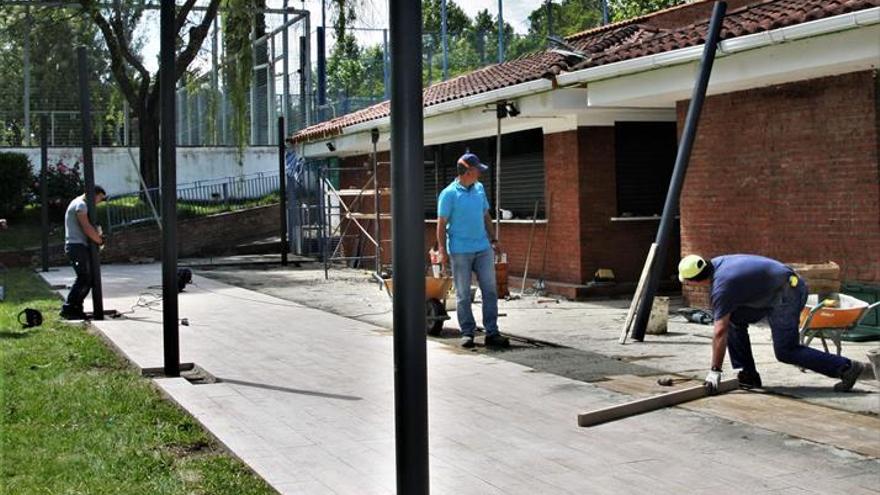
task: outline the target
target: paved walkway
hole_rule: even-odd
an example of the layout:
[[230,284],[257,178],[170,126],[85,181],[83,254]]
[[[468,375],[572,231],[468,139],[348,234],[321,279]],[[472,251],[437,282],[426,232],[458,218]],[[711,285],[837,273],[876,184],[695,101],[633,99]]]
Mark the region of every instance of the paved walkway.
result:
[[[543,373],[487,355],[464,354],[436,342],[428,342],[432,492],[440,494],[673,493],[879,493],[880,461],[692,411],[669,409],[589,429],[576,427],[576,413],[622,401],[627,397],[585,383]],[[224,381],[197,386],[181,378],[155,380],[160,387],[198,419],[231,450],[283,494],[375,494],[394,493],[392,338],[378,327],[196,276],[195,281],[180,298],[180,316],[188,319],[189,326],[180,326],[182,360],[193,362]],[[96,322],[97,328],[140,368],[162,366],[160,308],[135,307],[135,312],[121,319]],[[102,267],[106,308],[125,311],[135,304],[142,292],[155,293],[160,279],[159,265],[121,266]],[[45,274],[51,284],[70,283],[73,274],[67,269]]]
[[[626,362],[665,372],[692,376],[700,380],[705,377],[711,350],[712,326],[687,323],[680,317],[671,317],[669,324],[669,333],[661,336],[648,335],[643,343],[618,344],[620,332],[629,304],[625,299],[578,302],[562,301],[557,304],[550,299],[528,296],[523,299],[499,302],[499,311],[507,315],[500,320],[501,331],[620,359]],[[331,270],[329,280],[324,280],[324,270],[288,269],[278,267],[266,269],[234,268],[205,272],[213,278],[335,313],[345,315],[385,328],[391,327],[391,305],[388,297],[371,283],[367,274],[358,270]],[[851,393],[837,393],[831,389],[836,381],[812,372],[802,373],[797,368],[776,361],[768,327],[758,324],[750,332],[753,350],[765,387],[776,393],[800,398],[812,403],[875,416],[880,415],[880,387],[876,380],[861,380]],[[879,346],[880,342],[843,342],[843,355],[866,362],[866,351]],[[457,321],[452,310],[452,319],[446,323],[445,328],[457,329]],[[730,362],[728,358],[725,363],[726,374],[730,377]],[[477,304],[475,311],[478,321],[480,308]],[[817,340],[812,346],[822,348]]]

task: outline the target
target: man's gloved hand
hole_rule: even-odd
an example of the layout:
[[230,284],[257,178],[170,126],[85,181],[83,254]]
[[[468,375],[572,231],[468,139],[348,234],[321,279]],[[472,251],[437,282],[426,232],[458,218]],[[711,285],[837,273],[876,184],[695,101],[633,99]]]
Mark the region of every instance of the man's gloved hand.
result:
[[717,393],[719,388],[722,374],[721,371],[712,369],[706,377],[704,384],[710,394],[714,394]]

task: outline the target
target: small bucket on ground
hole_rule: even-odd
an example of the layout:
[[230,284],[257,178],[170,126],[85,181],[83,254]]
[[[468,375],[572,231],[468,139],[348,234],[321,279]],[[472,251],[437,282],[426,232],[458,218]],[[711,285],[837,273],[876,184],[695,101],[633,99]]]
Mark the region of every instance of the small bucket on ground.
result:
[[873,368],[874,376],[877,381],[880,382],[880,348],[875,348],[877,349],[872,349],[867,352],[867,357]]

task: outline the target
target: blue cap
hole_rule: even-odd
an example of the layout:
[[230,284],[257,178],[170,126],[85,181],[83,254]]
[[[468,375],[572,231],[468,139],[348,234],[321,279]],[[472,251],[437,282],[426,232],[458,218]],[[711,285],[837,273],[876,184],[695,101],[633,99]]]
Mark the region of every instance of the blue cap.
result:
[[481,162],[477,155],[473,153],[468,152],[459,157],[458,163],[466,166],[470,168],[476,168],[482,173],[488,171],[489,167]]

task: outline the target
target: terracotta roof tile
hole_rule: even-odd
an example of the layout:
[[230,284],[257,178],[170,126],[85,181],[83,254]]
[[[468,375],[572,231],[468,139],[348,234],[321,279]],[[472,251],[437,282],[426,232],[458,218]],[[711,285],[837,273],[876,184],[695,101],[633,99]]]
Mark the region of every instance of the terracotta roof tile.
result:
[[[582,69],[702,44],[707,34],[712,1],[704,1],[664,10],[656,13],[622,22],[596,28],[568,37],[567,41],[576,49],[591,56],[589,60],[569,59],[556,53],[547,51],[532,54],[500,64],[491,65],[425,88],[423,95],[425,107],[547,77],[566,71]],[[723,40],[879,6],[880,0],[728,0],[729,9],[725,18],[721,35]],[[310,141],[340,134],[345,127],[386,117],[390,111],[390,103],[385,102],[309,127],[292,136],[295,142]]]

